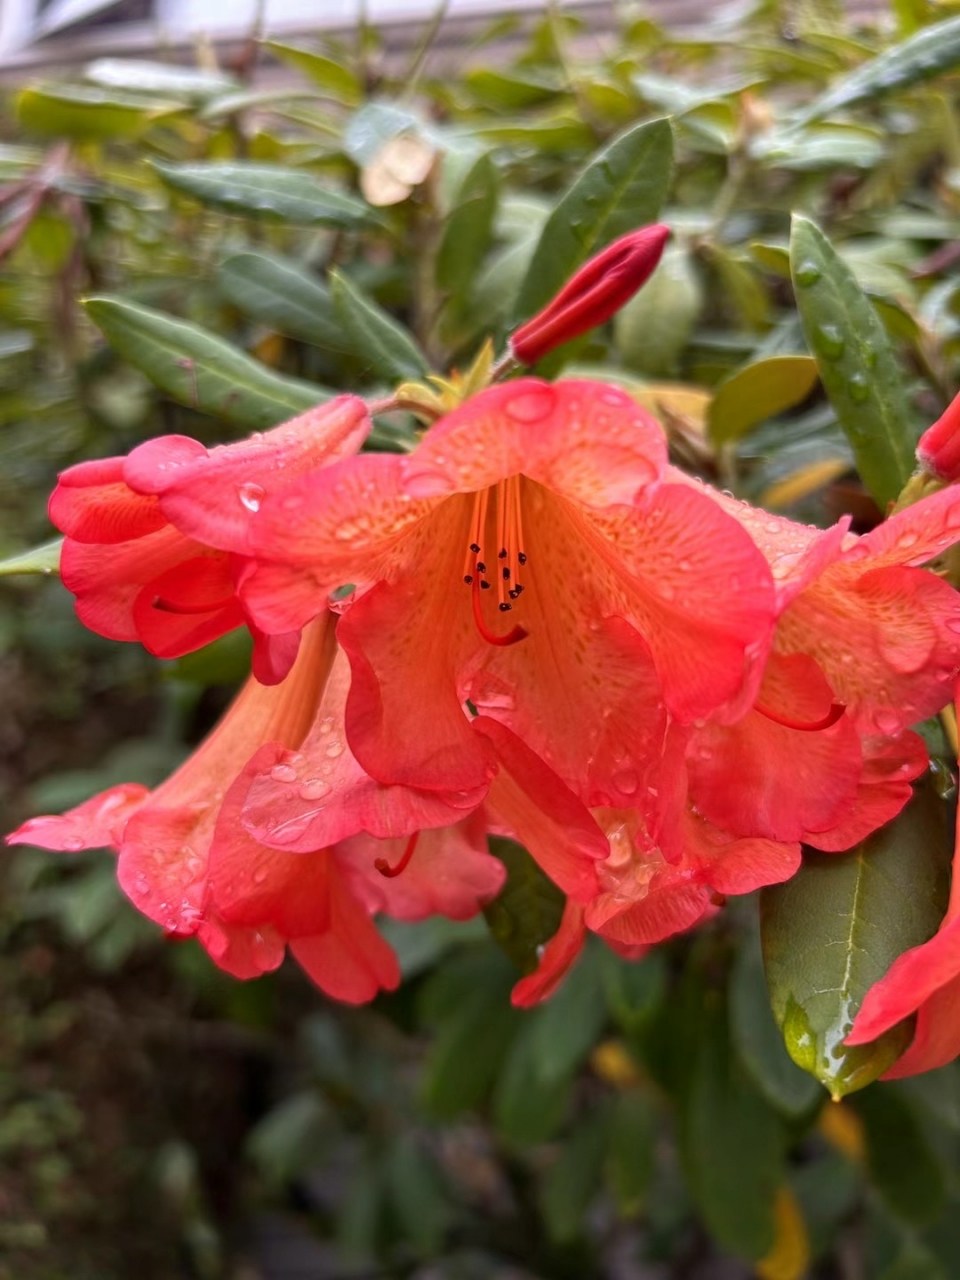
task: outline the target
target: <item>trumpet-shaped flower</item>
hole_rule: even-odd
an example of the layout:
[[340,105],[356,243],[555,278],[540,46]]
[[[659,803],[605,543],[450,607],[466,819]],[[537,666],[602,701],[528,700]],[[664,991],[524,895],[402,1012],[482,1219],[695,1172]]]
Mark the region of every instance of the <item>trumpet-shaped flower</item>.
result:
[[705,494],[667,480],[665,440],[656,422],[623,393],[605,384],[570,381],[553,386],[527,378],[483,392],[436,424],[410,456],[360,456],[313,473],[265,500],[251,529],[255,556],[241,584],[241,597],[257,624],[272,634],[298,629],[319,610],[331,589],[350,582],[358,588],[337,629],[353,671],[345,713],[347,738],[364,771],[381,784],[470,793],[488,786],[499,768],[493,722],[511,732],[587,805],[637,806],[658,823],[662,741],[672,721],[689,722],[743,697],[759,676],[773,622],[773,582],[766,564],[743,529]]
[[847,849],[896,815],[911,796],[911,782],[925,769],[926,749],[909,727],[941,709],[949,699],[952,681],[960,666],[960,595],[947,583],[922,567],[960,538],[960,493],[945,490],[920,500],[862,538],[849,533],[847,520],[824,532],[763,513],[718,493],[713,498],[748,530],[769,563],[777,588],[778,617],[772,649],[755,702],[747,714],[733,722],[717,717],[693,733],[688,752],[692,799],[704,816],[721,827],[744,835],[802,841],[828,852]]
[[[77,616],[91,629],[113,640],[138,640],[157,657],[176,657],[204,645],[228,631],[249,622],[235,589],[248,552],[250,522],[266,496],[304,472],[359,450],[371,426],[365,404],[355,397],[341,397],[251,439],[210,449],[185,436],[160,437],[137,447],[129,456],[82,463],[63,472],[48,505],[51,520],[66,536],[61,559],[61,578],[76,597]],[[267,637],[254,626],[254,672],[264,683],[283,678],[296,653],[298,634]]]

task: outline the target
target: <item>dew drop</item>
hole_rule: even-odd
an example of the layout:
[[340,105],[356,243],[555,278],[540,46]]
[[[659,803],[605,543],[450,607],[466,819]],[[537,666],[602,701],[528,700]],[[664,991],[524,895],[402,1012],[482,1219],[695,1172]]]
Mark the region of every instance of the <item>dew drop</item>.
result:
[[818,282],[822,277],[822,272],[815,262],[808,260],[799,265],[796,272],[796,279],[798,284],[802,287],[810,287]]
[[265,495],[265,491],[262,486],[252,482],[248,482],[241,485],[238,490],[238,497],[245,509],[253,513],[259,511],[261,502]]
[[829,360],[837,360],[843,355],[846,344],[845,339],[838,326],[831,324],[821,324],[816,327],[814,334],[814,344],[819,352]]
[[526,424],[542,421],[552,412],[556,400],[552,388],[544,387],[513,396],[504,407],[505,413],[515,421]]
[[850,378],[847,384],[847,388],[851,398],[858,403],[863,403],[869,398],[870,392],[870,387],[866,375],[860,372],[855,372]]
[[341,755],[344,750],[344,746],[343,742],[337,739],[330,742],[327,746],[325,751],[325,755],[331,758],[335,758]]
[[150,889],[150,885],[147,876],[143,873],[139,873],[136,877],[133,884],[134,891],[137,895],[142,897],[147,895]]
[[63,845],[64,851],[71,852],[78,852],[84,849],[85,845],[82,839],[75,837],[69,837],[63,841]]
[[270,773],[271,778],[275,781],[283,783],[287,783],[294,782],[297,777],[296,770],[288,764],[277,764],[271,768]]
[[639,778],[635,770],[629,767],[625,767],[616,771],[613,776],[612,780],[617,788],[623,795],[630,796],[636,793],[639,783]]
[[894,734],[900,729],[900,718],[894,710],[882,709],[876,713],[876,724],[881,733],[886,734]]
[[298,793],[301,798],[305,800],[315,800],[320,798],[328,792],[330,788],[329,784],[321,778],[317,777],[312,777],[305,780],[298,789]]
[[255,885],[262,885],[265,881],[267,877],[267,873],[265,869],[260,867],[253,871],[252,878]]

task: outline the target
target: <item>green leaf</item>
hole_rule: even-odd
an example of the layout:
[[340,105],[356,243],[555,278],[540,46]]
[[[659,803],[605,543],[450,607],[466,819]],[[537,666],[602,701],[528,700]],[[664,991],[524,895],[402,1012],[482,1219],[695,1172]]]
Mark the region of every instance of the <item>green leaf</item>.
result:
[[799,1068],[787,1053],[782,1036],[772,1013],[758,940],[752,934],[743,940],[732,972],[729,992],[731,1039],[740,1059],[761,1092],[770,1104],[787,1117],[800,1117],[809,1112],[824,1095],[818,1081]]
[[913,470],[915,441],[905,390],[891,345],[881,321],[850,270],[817,226],[805,218],[794,214],[790,249],[792,278],[806,338],[816,360],[823,385],[854,452],[861,477],[882,509],[895,500]]
[[427,363],[410,333],[346,276],[333,270],[330,274],[330,290],[336,314],[356,354],[375,373],[386,379],[400,381],[422,377],[428,371]]
[[904,1050],[911,1037],[910,1024],[900,1024],[871,1044],[850,1049],[843,1044],[868,989],[881,978],[901,953],[930,939],[944,914],[953,840],[950,808],[926,779],[906,809],[893,821],[846,854],[805,853],[804,867],[788,882],[762,891],[761,924],[764,956],[773,1010],[793,1061],[819,1079],[836,1099],[865,1086],[884,1072]]
[[321,226],[347,230],[380,224],[381,220],[372,208],[359,198],[323,184],[324,179],[306,170],[240,161],[190,164],[176,164],[154,161],[152,166],[167,185],[194,198],[204,204],[236,214],[309,226]]
[[622,1215],[634,1216],[641,1210],[654,1173],[656,1131],[652,1107],[646,1097],[634,1088],[619,1095],[615,1100],[609,1134],[605,1165],[607,1181]]
[[614,321],[615,343],[624,363],[630,368],[651,377],[674,374],[704,305],[704,294],[696,267],[686,247],[677,245],[668,247],[652,275],[640,291],[621,308]]
[[545,1080],[541,1074],[543,1051],[543,1017],[550,1003],[525,1014],[519,1032],[511,1044],[498,1077],[493,1098],[493,1112],[496,1128],[503,1138],[517,1146],[533,1146],[552,1139],[563,1123],[570,1110],[574,1085],[573,1070],[554,1074]]
[[389,1146],[385,1162],[387,1192],[405,1237],[422,1256],[430,1256],[440,1251],[452,1216],[452,1207],[435,1160],[413,1131],[400,1131]]
[[517,314],[524,319],[536,313],[587,259],[619,236],[656,220],[671,183],[673,164],[673,140],[669,120],[661,119],[635,126],[618,136],[594,157],[555,206],[544,227],[523,284],[517,306]]
[[555,1163],[548,1169],[541,1186],[540,1207],[549,1237],[557,1244],[569,1243],[585,1232],[584,1219],[589,1206],[598,1191],[609,1121],[606,1108],[595,1108],[584,1114],[560,1146]]
[[58,572],[63,539],[57,538],[25,552],[18,553],[0,562],[0,576],[8,576],[34,574],[51,575]]
[[102,296],[85,300],[85,309],[116,351],[166,393],[179,402],[232,423],[255,430],[267,429],[329,398],[325,389],[275,374],[221,338],[201,328],[152,309],[114,297]]
[[662,952],[654,949],[640,960],[628,961],[607,950],[602,953],[604,986],[607,1005],[610,1013],[624,1031],[632,1031],[648,1023],[662,1003],[667,989],[667,968]]
[[928,26],[864,64],[832,86],[801,113],[798,123],[805,123],[866,100],[874,99],[936,76],[960,64],[960,15]]
[[226,259],[217,270],[217,284],[224,296],[243,313],[281,333],[331,351],[349,353],[353,347],[336,315],[329,289],[313,277],[302,264],[277,254],[261,252],[243,252]]
[[810,356],[783,355],[761,360],[737,370],[719,384],[710,405],[709,416],[710,435],[718,444],[736,440],[754,426],[791,408],[804,400],[819,380],[816,361]]
[[538,963],[538,948],[546,944],[558,930],[565,902],[564,895],[545,874],[527,851],[513,841],[492,836],[489,840],[490,852],[504,863],[508,872],[505,884],[498,897],[484,908],[484,914],[492,937],[524,974],[533,972]]
[[457,193],[453,208],[445,224],[437,255],[436,270],[437,285],[451,294],[462,294],[466,292],[489,245],[498,201],[498,177],[496,168],[489,155],[483,154],[467,173]]
[[723,1009],[708,1008],[700,1026],[693,1073],[681,1115],[681,1148],[689,1189],[712,1235],[723,1248],[747,1260],[757,1260],[771,1249],[775,1233],[774,1204],[783,1177],[784,1143],[780,1120],[749,1080],[730,1048]]
[[143,133],[155,120],[183,109],[179,103],[160,103],[90,86],[72,85],[30,87],[22,90],[16,100],[18,123],[26,131],[80,140],[99,140],[133,138]]
[[872,1181],[897,1216],[910,1225],[927,1226],[936,1221],[943,1209],[946,1196],[944,1171],[928,1142],[917,1116],[906,1097],[895,1088],[870,1089],[857,1098],[856,1109],[864,1123],[868,1167]]
[[362,100],[363,90],[358,78],[348,67],[316,51],[275,41],[265,41],[265,46],[281,60],[295,67],[334,99],[347,105],[354,106]]
[[538,1048],[537,1068],[540,1081],[546,1083],[571,1074],[583,1063],[599,1038],[606,1022],[607,1014],[603,988],[603,957],[600,947],[588,945],[556,993],[538,1011],[536,1043]]

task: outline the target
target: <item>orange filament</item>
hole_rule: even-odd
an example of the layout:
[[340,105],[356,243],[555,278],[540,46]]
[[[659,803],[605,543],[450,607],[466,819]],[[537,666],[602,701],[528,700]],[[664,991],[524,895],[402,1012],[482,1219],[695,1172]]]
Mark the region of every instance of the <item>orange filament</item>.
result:
[[416,847],[420,833],[415,831],[409,839],[405,849],[399,861],[392,865],[384,858],[376,858],[374,862],[375,869],[384,877],[391,878],[398,876],[404,871],[409,864]]
[[807,732],[813,732],[828,729],[839,721],[846,709],[845,704],[834,703],[825,717],[818,721],[812,722],[797,721],[779,714],[757,702],[753,708],[770,721],[791,729]]
[[153,608],[162,611],[182,615],[196,615],[216,612],[228,607],[234,603],[235,597],[231,595],[223,599],[207,603],[189,605],[176,603],[157,596],[151,602]]
[[480,597],[480,585],[479,577],[475,577],[473,582],[472,597],[472,604],[474,620],[478,630],[483,639],[492,645],[504,647],[514,644],[526,637],[528,633],[521,625],[517,624],[507,634],[500,636],[490,631],[483,618]]
[[[499,611],[508,613],[525,588],[518,577],[527,558],[523,550],[521,514],[520,476],[513,476],[475,493],[469,526],[469,540],[463,568],[463,581],[472,587],[472,608],[477,627],[484,639],[493,644],[502,645],[515,643],[528,633],[519,625],[502,638],[491,632],[484,621],[480,592],[492,588],[491,574],[495,576]],[[495,544],[487,543],[487,518],[491,494],[496,495]]]

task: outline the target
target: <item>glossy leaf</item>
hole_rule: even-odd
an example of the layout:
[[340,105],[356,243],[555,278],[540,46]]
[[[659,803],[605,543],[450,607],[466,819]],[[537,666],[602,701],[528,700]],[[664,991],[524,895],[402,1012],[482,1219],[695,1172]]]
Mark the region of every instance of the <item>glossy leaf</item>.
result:
[[488,154],[482,154],[468,172],[457,193],[453,208],[445,224],[437,255],[436,276],[440,288],[453,294],[466,292],[489,245],[498,201],[498,173]]
[[491,836],[489,840],[490,852],[504,863],[507,873],[505,884],[496,899],[483,909],[492,937],[523,973],[530,973],[536,968],[539,948],[551,939],[559,927],[565,900],[562,893],[545,874],[526,850],[511,840]]
[[607,1013],[603,990],[602,951],[598,946],[588,944],[557,992],[540,1008],[535,1042],[538,1052],[536,1063],[539,1080],[545,1084],[573,1073],[586,1059],[599,1038],[607,1019]]
[[307,383],[277,375],[213,333],[163,313],[117,298],[102,296],[88,299],[84,304],[90,318],[98,326],[117,353],[147,376],[156,386],[177,401],[240,426],[260,431],[283,421],[328,398],[328,392]]
[[547,1231],[556,1244],[565,1244],[576,1239],[585,1229],[584,1218],[591,1202],[599,1189],[599,1181],[606,1143],[608,1118],[604,1108],[594,1108],[581,1117],[560,1148],[555,1161],[546,1173],[541,1187],[540,1206]]
[[925,941],[935,932],[943,915],[953,841],[950,808],[925,781],[907,808],[888,825],[846,854],[806,853],[803,867],[791,881],[762,891],[761,918],[763,949],[772,1006],[790,1055],[797,1064],[820,1080],[836,1099],[863,1087],[888,1069],[909,1043],[911,1026],[902,1023],[871,1044],[851,1049],[843,1044],[865,994],[902,952]]
[[283,334],[334,352],[350,352],[352,345],[335,313],[330,291],[301,264],[278,254],[251,251],[232,255],[217,268],[217,284],[224,296],[246,315]]
[[421,377],[427,370],[427,363],[410,333],[346,276],[334,270],[330,275],[330,290],[336,314],[355,354],[374,372],[387,379],[399,381]]
[[303,169],[238,161],[194,164],[175,164],[156,161],[153,167],[167,185],[207,205],[240,215],[281,221],[299,225],[321,226],[348,230],[377,224],[379,220],[374,210],[362,200],[327,184],[327,179]]
[[80,140],[101,140],[139,137],[155,120],[180,110],[180,104],[145,100],[113,90],[108,91],[94,86],[58,85],[29,87],[21,91],[17,99],[17,117],[22,130]]
[[519,295],[517,310],[519,319],[535,314],[585,261],[623,233],[656,220],[669,189],[673,166],[673,141],[669,121],[661,119],[633,127],[617,137],[590,161],[553,209],[543,229]]
[[16,554],[0,561],[0,576],[28,575],[39,574],[48,576],[58,572],[63,539],[58,538],[22,553]]
[[864,101],[874,99],[936,76],[960,64],[960,15],[928,26],[859,67],[819,96],[799,117],[802,122],[813,120]]
[[804,400],[818,381],[817,364],[812,357],[783,355],[755,362],[736,371],[720,383],[716,390],[710,408],[709,417],[710,435],[719,444],[737,439],[757,424],[786,411]]
[[825,390],[852,447],[862,479],[882,509],[895,500],[913,470],[915,437],[903,382],[886,331],[853,274],[817,226],[805,218],[794,215],[790,250],[792,279],[807,341],[815,358]]
[[241,84],[229,74],[144,59],[99,58],[84,68],[84,80],[104,88],[143,94],[159,94],[192,101],[202,101],[214,96],[238,90]]
[[[537,1145],[554,1137],[564,1122],[570,1109],[574,1090],[574,1074],[572,1069],[544,1078],[542,1073],[543,1039],[542,1031],[547,1005],[522,1015],[523,1022],[507,1053],[497,1080],[493,1098],[493,1115],[497,1130],[505,1139],[517,1146]],[[531,1098],[536,1098],[536,1106],[531,1105]]]
[[732,973],[729,992],[731,1039],[740,1059],[758,1088],[772,1106],[788,1117],[800,1117],[809,1112],[825,1096],[818,1082],[795,1064],[787,1052],[780,1031],[772,1014],[759,946],[751,935],[742,941]]

